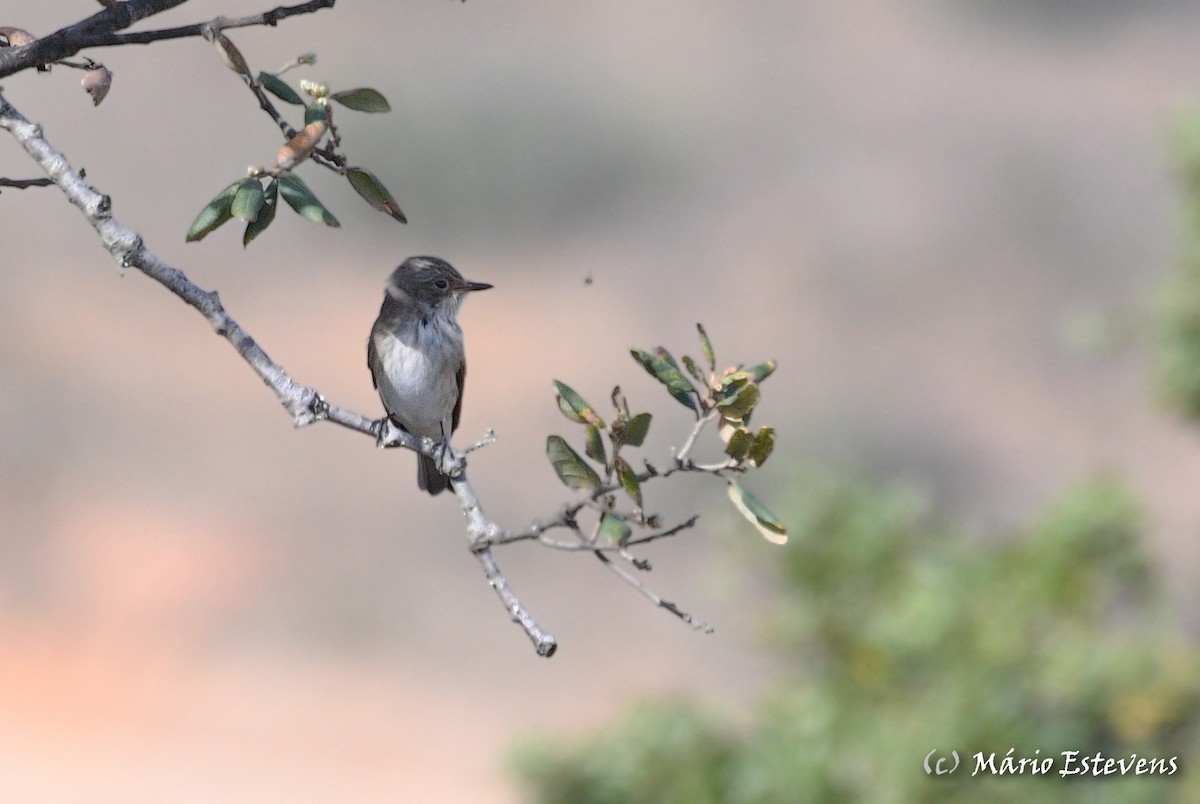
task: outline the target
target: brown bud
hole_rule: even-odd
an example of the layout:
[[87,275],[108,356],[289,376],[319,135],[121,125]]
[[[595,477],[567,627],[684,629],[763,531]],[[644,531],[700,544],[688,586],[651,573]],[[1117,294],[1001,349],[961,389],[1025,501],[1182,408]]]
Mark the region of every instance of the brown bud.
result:
[[87,72],[81,81],[81,85],[91,97],[95,106],[99,105],[108,93],[112,80],[112,72],[101,65],[94,69]]
[[307,125],[279,149],[277,156],[276,166],[281,169],[290,169],[308,157],[324,135],[327,129],[327,123],[322,120],[316,120]]
[[31,44],[38,39],[28,32],[22,29],[14,27],[0,27],[0,36],[5,40],[3,44],[10,47],[19,47]]

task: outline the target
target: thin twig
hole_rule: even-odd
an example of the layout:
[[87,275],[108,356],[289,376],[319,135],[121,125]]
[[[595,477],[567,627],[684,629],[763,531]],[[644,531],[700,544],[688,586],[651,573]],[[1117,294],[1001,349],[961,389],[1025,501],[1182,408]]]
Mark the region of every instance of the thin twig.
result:
[[8,188],[21,190],[33,187],[47,187],[55,185],[52,179],[46,178],[18,180],[4,178],[0,178],[0,188]]
[[638,579],[628,573],[610,559],[604,552],[597,550],[593,553],[601,563],[641,594],[650,600],[657,606],[673,614],[695,629],[707,633],[712,633],[714,629],[711,625],[694,617],[689,613],[680,609],[673,603],[664,599],[650,589]]
[[692,430],[677,454],[675,458],[677,466],[681,467],[687,465],[689,455],[700,433],[709,422],[713,420],[719,413],[719,409],[713,408],[698,419]]

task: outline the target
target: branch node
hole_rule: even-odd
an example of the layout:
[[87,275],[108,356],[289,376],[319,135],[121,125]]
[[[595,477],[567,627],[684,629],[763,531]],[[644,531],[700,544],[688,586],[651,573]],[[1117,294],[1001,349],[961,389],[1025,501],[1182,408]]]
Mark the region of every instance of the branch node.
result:
[[314,393],[310,401],[309,406],[313,421],[323,421],[327,419],[330,407],[328,403],[320,393]]

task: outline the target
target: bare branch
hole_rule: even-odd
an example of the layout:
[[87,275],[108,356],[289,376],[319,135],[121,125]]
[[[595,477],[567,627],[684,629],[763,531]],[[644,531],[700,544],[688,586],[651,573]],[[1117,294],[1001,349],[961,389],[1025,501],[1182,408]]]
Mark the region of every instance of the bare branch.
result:
[[501,573],[489,548],[473,551],[485,570],[485,576],[504,604],[514,622],[521,626],[531,640],[538,655],[548,658],[555,654],[557,647],[555,638],[540,628],[514,594]]
[[41,38],[27,46],[0,50],[0,78],[43,64],[56,62],[70,57],[87,48],[142,44],[165,40],[201,36],[205,28],[231,28],[267,25],[274,26],[282,19],[333,7],[337,0],[315,0],[295,6],[281,6],[260,14],[234,19],[219,18],[211,21],[173,28],[129,33],[118,33],[140,20],[183,4],[187,0],[125,0],[82,21]]
[[680,609],[673,603],[664,599],[646,586],[638,579],[628,573],[615,563],[603,552],[595,549],[594,554],[601,563],[610,570],[657,606],[673,614],[695,629],[707,633],[712,633],[714,629],[707,623],[694,617],[689,613]]
[[127,28],[140,20],[183,4],[187,0],[128,0],[105,9],[92,16],[21,47],[0,49],[0,78],[31,68],[69,58],[88,46],[87,39],[109,34]]

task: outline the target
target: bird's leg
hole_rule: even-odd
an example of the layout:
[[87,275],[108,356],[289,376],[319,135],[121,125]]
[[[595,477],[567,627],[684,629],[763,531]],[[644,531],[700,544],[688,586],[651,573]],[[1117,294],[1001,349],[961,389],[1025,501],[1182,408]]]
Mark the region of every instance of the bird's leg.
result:
[[439,445],[437,458],[436,460],[439,470],[449,478],[451,472],[447,471],[446,461],[446,457],[449,450],[449,437],[446,431],[447,429],[444,419],[440,424],[441,436],[441,441]]
[[377,447],[384,448],[397,446],[398,435],[401,431],[394,424],[388,416],[377,421],[374,426],[376,430],[377,442]]

